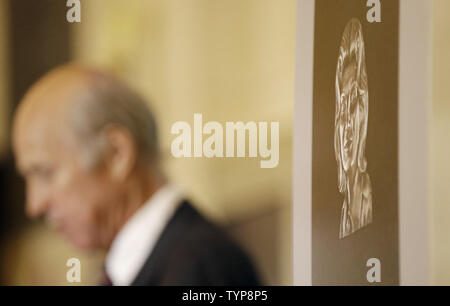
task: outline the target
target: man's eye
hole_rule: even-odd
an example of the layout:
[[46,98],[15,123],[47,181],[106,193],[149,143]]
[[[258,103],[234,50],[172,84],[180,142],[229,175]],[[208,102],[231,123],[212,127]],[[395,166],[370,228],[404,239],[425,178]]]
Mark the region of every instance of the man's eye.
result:
[[46,179],[50,179],[53,175],[53,171],[50,169],[43,169],[41,173],[40,174],[42,178]]

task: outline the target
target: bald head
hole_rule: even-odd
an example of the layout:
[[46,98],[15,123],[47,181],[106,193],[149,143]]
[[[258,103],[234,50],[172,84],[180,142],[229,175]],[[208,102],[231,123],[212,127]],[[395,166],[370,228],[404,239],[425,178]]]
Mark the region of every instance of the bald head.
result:
[[133,141],[140,161],[155,160],[158,150],[157,134],[155,121],[146,104],[137,94],[111,75],[104,72],[77,65],[66,65],[55,69],[44,76],[34,84],[24,97],[19,106],[14,122],[13,139],[36,136],[34,131],[45,132],[73,150],[77,150],[80,157],[89,165],[98,163],[106,144],[103,132],[109,127],[118,127],[124,129],[129,134]]

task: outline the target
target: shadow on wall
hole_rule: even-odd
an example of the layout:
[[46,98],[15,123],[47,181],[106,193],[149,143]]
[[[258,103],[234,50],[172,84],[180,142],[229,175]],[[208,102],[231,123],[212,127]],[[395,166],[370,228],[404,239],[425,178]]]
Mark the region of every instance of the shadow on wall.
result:
[[228,232],[243,248],[251,258],[261,278],[264,285],[284,285],[282,281],[291,278],[283,275],[283,264],[281,260],[289,260],[290,256],[283,256],[282,247],[283,243],[279,237],[289,237],[289,234],[280,232],[284,230],[289,231],[290,227],[285,225],[289,218],[289,209],[283,207],[279,207],[263,213],[264,214],[257,215],[241,220],[235,221],[225,227]]

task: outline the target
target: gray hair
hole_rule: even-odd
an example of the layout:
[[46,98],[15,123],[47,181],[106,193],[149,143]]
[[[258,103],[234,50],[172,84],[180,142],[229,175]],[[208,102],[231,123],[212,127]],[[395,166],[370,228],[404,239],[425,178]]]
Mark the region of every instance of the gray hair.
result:
[[68,116],[76,145],[83,147],[80,152],[83,163],[88,167],[94,167],[99,163],[108,145],[104,133],[105,128],[109,126],[115,126],[123,128],[129,132],[133,139],[137,149],[137,161],[154,161],[158,156],[159,149],[156,124],[155,119],[148,106],[140,96],[120,81],[108,74],[89,69],[85,87],[78,94],[70,107]]

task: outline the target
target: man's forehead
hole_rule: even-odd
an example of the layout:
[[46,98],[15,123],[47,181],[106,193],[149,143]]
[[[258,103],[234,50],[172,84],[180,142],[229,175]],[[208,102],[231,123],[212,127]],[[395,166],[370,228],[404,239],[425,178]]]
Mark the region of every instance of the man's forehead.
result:
[[61,136],[63,128],[61,127],[58,129],[57,125],[52,124],[41,117],[38,117],[31,120],[28,125],[22,127],[14,134],[14,150],[16,158],[16,162],[19,169],[25,171],[29,168],[34,166],[37,164],[47,164],[58,158],[60,154],[68,154],[64,152],[63,138]]
[[48,146],[50,142],[60,141],[67,136],[69,110],[68,105],[73,98],[75,88],[61,88],[53,90],[49,87],[47,92],[42,92],[32,93],[22,101],[15,116],[13,128],[13,138],[14,146],[19,142],[23,144],[38,146]]

